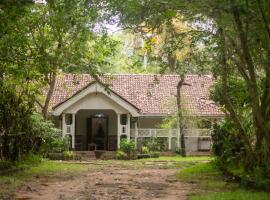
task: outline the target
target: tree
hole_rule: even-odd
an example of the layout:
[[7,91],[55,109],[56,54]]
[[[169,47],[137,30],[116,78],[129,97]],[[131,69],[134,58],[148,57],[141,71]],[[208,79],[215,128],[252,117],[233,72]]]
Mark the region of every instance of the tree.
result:
[[[107,62],[107,58],[113,54],[116,43],[108,37],[105,29],[102,24],[102,12],[100,12],[100,4],[85,0],[77,1],[73,0],[69,1],[59,0],[61,1],[46,1],[46,3],[33,3],[24,8],[26,14],[15,22],[12,22],[12,13],[6,17],[10,16],[10,21],[5,22],[6,37],[2,41],[2,61],[9,65],[13,65],[16,56],[20,63],[16,63],[17,65],[16,69],[19,70],[27,67],[27,71],[32,73],[24,76],[32,80],[38,80],[39,88],[44,88],[39,98],[35,99],[41,109],[45,120],[48,116],[48,111],[52,94],[54,90],[57,75],[62,72],[86,72],[91,74],[94,78],[98,79],[99,67]],[[48,91],[44,100],[44,90]]]
[[[21,1],[0,2],[0,110],[0,149],[4,158],[7,159],[18,160],[21,153],[26,153],[31,150],[37,137],[32,117],[36,109],[38,103],[43,113],[44,118],[47,119],[48,110],[51,97],[54,88],[57,75],[63,71],[77,71],[77,68],[83,68],[88,71],[91,75],[97,79],[98,67],[106,61],[107,56],[113,53],[114,42],[110,41],[100,24],[99,26],[101,13],[99,10],[99,4],[95,4],[89,1],[48,1],[44,4],[21,0]],[[45,99],[40,98],[48,91]]]
[[[79,71],[83,69],[92,75],[97,79],[98,67],[104,63],[107,56],[111,55],[113,53],[114,43],[109,40],[101,25],[101,15],[99,9],[99,5],[88,1],[48,1],[44,4],[36,5],[33,9],[34,14],[30,18],[29,16],[31,41],[33,44],[34,52],[38,55],[35,60],[36,64],[40,66],[38,70],[42,74],[44,82],[49,86],[48,89],[47,95],[43,104],[39,102],[40,107],[41,106],[44,117],[47,118],[47,114],[51,97],[54,90],[57,74],[61,71]],[[96,30],[98,25],[99,30]]]
[[[196,33],[200,30],[191,23],[186,23],[181,12],[178,12],[178,7],[173,7],[176,5],[180,5],[179,2],[173,1],[163,2],[165,1],[128,1],[124,2],[108,1],[112,13],[118,15],[120,19],[120,23],[123,27],[132,29],[135,31],[139,32],[143,35],[147,35],[147,44],[146,49],[148,60],[159,66],[159,72],[164,73],[171,73],[178,74],[180,78],[177,88],[177,113],[180,129],[181,141],[182,155],[185,156],[185,146],[183,117],[181,105],[181,94],[180,92],[182,85],[185,85],[185,77],[186,73],[201,73],[208,72],[210,60],[208,59],[201,60],[200,57],[208,58],[209,52],[200,40],[194,40],[193,37],[197,37]],[[200,64],[198,66],[198,60],[200,60]]]
[[[211,55],[212,66],[212,70],[218,81],[222,87],[215,99],[219,103],[225,108],[225,112],[233,123],[236,128],[238,136],[244,144],[244,164],[247,171],[254,169],[257,166],[263,166],[267,164],[269,160],[268,156],[270,149],[270,103],[270,62],[270,24],[269,20],[270,6],[269,2],[265,0],[246,1],[242,0],[227,0],[219,1],[215,0],[181,1],[182,0],[162,1],[157,0],[153,1],[131,1],[121,2],[109,1],[114,14],[118,14],[122,23],[133,28],[141,29],[145,27],[156,28],[180,15],[186,23],[189,23],[193,28],[188,32],[191,43],[198,46],[203,45],[207,55]],[[244,107],[239,107],[242,98],[232,98],[230,91],[232,80],[239,80],[244,82],[244,90],[247,91],[247,99],[244,104]],[[251,128],[246,127],[246,116],[251,116]],[[194,55],[194,61],[203,61],[205,56]],[[179,40],[183,35],[177,39],[176,35],[172,35],[171,39]]]

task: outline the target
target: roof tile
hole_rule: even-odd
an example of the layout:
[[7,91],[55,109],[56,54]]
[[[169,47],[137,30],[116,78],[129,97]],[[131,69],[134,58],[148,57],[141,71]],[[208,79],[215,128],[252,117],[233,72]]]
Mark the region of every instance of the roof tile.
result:
[[[176,101],[176,88],[177,84],[180,79],[178,75],[161,75],[129,74],[119,75],[105,75],[101,77],[102,82],[109,84],[112,90],[140,109],[142,114],[155,115],[168,115],[175,114]],[[209,97],[210,88],[214,82],[214,78],[210,75],[187,75],[185,81],[188,85],[182,86],[181,93],[183,110],[189,114],[209,116],[224,115],[220,109]],[[50,108],[64,101],[86,86],[94,80],[89,74],[63,74],[58,76],[52,98],[50,104]]]

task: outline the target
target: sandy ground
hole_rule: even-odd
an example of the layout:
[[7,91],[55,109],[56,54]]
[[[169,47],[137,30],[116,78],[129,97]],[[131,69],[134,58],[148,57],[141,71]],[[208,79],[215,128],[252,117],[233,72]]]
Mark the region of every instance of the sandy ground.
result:
[[161,169],[153,167],[149,168],[131,169],[119,167],[116,165],[105,167],[99,170],[85,172],[83,175],[77,176],[71,176],[60,180],[58,179],[35,178],[31,183],[24,184],[16,193],[17,194],[16,199],[25,200],[29,199],[50,200],[58,199],[59,200],[162,200],[182,200],[187,199],[189,193],[193,193],[196,189],[192,185],[178,181],[176,178],[177,169]]

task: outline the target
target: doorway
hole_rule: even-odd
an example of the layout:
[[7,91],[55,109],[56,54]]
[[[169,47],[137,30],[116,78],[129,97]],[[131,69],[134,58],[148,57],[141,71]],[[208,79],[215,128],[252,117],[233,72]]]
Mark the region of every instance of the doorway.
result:
[[108,150],[108,117],[103,114],[96,114],[87,119],[87,150],[91,150],[89,148],[89,146],[93,146],[95,147],[94,150]]

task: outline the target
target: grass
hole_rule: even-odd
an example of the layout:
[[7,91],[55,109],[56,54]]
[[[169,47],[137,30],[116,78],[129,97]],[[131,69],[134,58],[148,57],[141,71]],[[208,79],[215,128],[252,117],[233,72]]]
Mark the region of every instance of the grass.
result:
[[212,192],[200,195],[197,195],[190,198],[190,200],[269,200],[270,198],[270,197],[269,193],[261,192],[248,191],[243,189],[239,189],[239,190],[224,192]]
[[153,158],[148,158],[136,160],[127,160],[115,161],[113,162],[118,164],[116,165],[124,168],[133,169],[152,168],[167,169],[172,168],[176,168],[180,169],[189,167],[201,162],[208,162],[213,159],[209,157],[185,157],[185,158],[178,156],[173,156],[175,157],[169,156],[163,156],[165,157]]
[[163,157],[155,158],[147,158],[139,160],[141,161],[165,161],[169,162],[167,161],[176,162],[182,162],[189,161],[187,162],[194,161],[209,161],[213,159],[210,157],[203,156],[199,157],[189,157],[173,156],[161,156]]
[[270,199],[270,193],[262,192],[258,192],[241,188],[237,183],[227,182],[224,179],[224,178],[214,166],[212,162],[207,163],[200,163],[184,169],[180,171],[177,175],[178,178],[183,181],[197,184],[204,192],[200,194],[196,194],[190,197],[190,200],[254,200],[266,200]]

